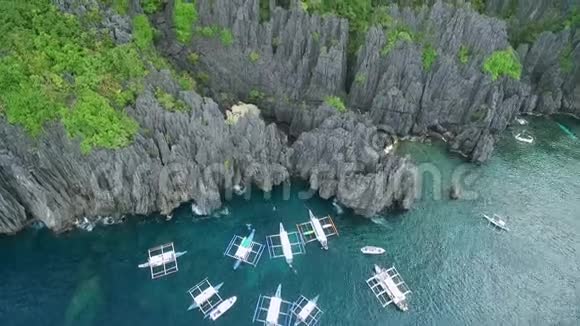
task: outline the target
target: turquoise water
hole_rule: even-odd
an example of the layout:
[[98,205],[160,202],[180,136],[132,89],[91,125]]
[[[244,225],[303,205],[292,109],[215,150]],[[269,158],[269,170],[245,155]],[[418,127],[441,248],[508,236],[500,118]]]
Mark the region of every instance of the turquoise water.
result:
[[[320,294],[319,305],[325,311],[321,325],[496,325],[505,324],[578,325],[578,237],[580,226],[580,143],[562,132],[554,121],[536,120],[527,129],[538,139],[534,145],[518,144],[507,131],[490,163],[480,167],[466,164],[459,158],[449,156],[440,145],[405,143],[398,151],[413,154],[423,170],[440,171],[426,177],[421,199],[412,211],[371,220],[356,216],[347,210],[338,215],[330,201],[313,198],[304,201],[298,197],[305,184],[294,181],[289,200],[279,188],[268,198],[256,191],[250,201],[238,196],[226,204],[230,215],[205,219],[193,218],[188,208],[180,209],[168,223],[158,218],[134,218],[125,224],[98,228],[91,232],[74,232],[56,236],[45,230],[29,230],[16,236],[0,238],[0,324],[21,326],[52,325],[209,325],[198,311],[186,312],[190,302],[186,290],[207,276],[214,284],[224,281],[222,297],[239,296],[236,305],[214,324],[221,325],[250,325],[258,294],[272,295],[278,283],[283,283],[282,296],[292,301],[301,294],[310,297]],[[289,230],[307,219],[307,206],[319,215],[332,213],[341,235],[329,241],[330,251],[324,252],[314,243],[306,245],[307,254],[295,258],[295,273],[281,259],[270,260],[266,251],[256,269],[245,265],[237,271],[232,270],[233,261],[222,254],[233,234],[245,235],[247,222],[257,228],[256,239],[263,241],[266,235],[276,233],[281,220]],[[364,282],[370,275],[373,263],[395,265],[413,292],[410,296],[410,310],[403,314],[392,306],[382,309]],[[147,271],[135,266],[144,261],[147,248],[173,240],[177,250],[189,250],[188,254],[179,259],[179,273],[152,282]],[[503,233],[489,228],[480,216],[481,212],[508,214],[511,232]],[[452,201],[446,200],[452,175],[460,175],[468,200]],[[365,245],[383,246],[388,252],[383,257],[368,257],[360,254],[359,249]],[[567,119],[558,118],[574,132],[580,134],[578,123]]]

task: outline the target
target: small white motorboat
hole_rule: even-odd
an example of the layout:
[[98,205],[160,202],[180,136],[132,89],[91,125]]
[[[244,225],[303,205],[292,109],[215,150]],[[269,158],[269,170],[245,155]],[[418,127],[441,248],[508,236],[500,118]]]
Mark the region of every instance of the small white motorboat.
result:
[[231,308],[235,303],[237,301],[237,297],[233,296],[225,300],[221,303],[213,310],[210,312],[209,317],[211,320],[215,321]]
[[507,231],[509,231],[509,229],[505,220],[505,219],[500,216],[496,214],[492,215],[494,216],[492,217],[487,216],[489,215],[483,214],[483,216],[485,219],[489,221],[489,223],[499,228],[500,229]]
[[534,138],[530,135],[526,135],[522,133],[518,133],[515,137],[515,139],[521,142],[530,144],[534,142]]
[[373,246],[366,246],[361,248],[361,252],[364,254],[371,255],[380,255],[385,253],[385,249],[379,247]]
[[528,123],[528,121],[523,118],[519,118],[519,117],[515,119],[518,124],[521,125],[527,125]]

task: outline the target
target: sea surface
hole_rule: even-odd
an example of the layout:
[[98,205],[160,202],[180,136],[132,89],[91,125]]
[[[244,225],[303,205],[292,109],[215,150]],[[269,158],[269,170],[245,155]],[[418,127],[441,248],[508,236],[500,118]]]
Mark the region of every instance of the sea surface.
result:
[[[323,312],[322,325],[579,325],[579,299],[580,172],[580,142],[562,131],[557,120],[580,136],[580,123],[563,117],[553,119],[534,119],[529,126],[512,128],[505,132],[491,161],[482,166],[467,164],[460,158],[447,153],[443,144],[402,143],[397,152],[411,154],[424,172],[422,196],[410,212],[386,214],[370,220],[356,215],[346,208],[340,213],[332,202],[308,195],[302,182],[294,181],[289,193],[278,187],[271,195],[253,191],[250,199],[235,196],[216,217],[202,218],[194,217],[189,207],[180,208],[168,222],[159,217],[134,217],[124,224],[97,228],[91,232],[78,231],[55,235],[45,229],[28,230],[17,235],[0,237],[0,326],[89,325],[126,326],[212,325],[197,311],[185,311],[191,302],[186,290],[206,277],[214,284],[223,282],[222,297],[238,296],[238,302],[214,325],[250,325],[259,294],[272,295],[280,282],[284,299],[292,301],[302,294],[310,298],[320,294],[319,304]],[[233,234],[246,235],[246,224],[251,223],[257,230],[257,240],[265,243],[265,236],[276,233],[281,221],[290,232],[308,218],[308,207],[317,215],[331,214],[341,234],[329,240],[330,250],[325,252],[315,243],[306,244],[306,255],[296,256],[293,270],[281,259],[270,259],[266,249],[257,267],[245,266],[232,271],[233,260],[222,255]],[[400,312],[392,305],[382,309],[365,282],[374,263],[396,267],[411,290],[409,312]],[[179,259],[179,272],[163,279],[151,280],[148,270],[136,268],[145,259],[148,247],[173,241],[177,249],[189,252]],[[508,215],[509,232],[494,230],[485,223],[481,213]],[[451,180],[458,180],[463,187],[463,199],[455,202],[447,199]],[[533,145],[517,143],[512,135],[524,128],[537,138]],[[366,245],[382,246],[388,251],[384,256],[363,256],[359,249]]]

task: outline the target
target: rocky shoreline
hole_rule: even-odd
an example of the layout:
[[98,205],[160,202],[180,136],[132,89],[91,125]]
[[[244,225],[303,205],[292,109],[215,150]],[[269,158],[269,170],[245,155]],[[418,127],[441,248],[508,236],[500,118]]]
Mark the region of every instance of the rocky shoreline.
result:
[[[294,176],[306,179],[322,198],[334,198],[361,215],[372,216],[388,208],[410,209],[415,196],[415,166],[410,158],[402,158],[384,151],[389,144],[381,135],[422,137],[434,133],[445,136],[451,150],[460,152],[473,162],[485,162],[490,156],[499,134],[520,114],[580,114],[580,67],[576,63],[571,72],[560,71],[559,54],[571,41],[573,62],[580,62],[580,31],[568,29],[556,34],[546,32],[532,45],[522,44],[517,50],[525,70],[520,81],[504,78],[494,81],[480,70],[484,58],[492,52],[509,46],[506,25],[502,20],[481,15],[467,8],[455,7],[440,2],[418,10],[391,8],[390,14],[418,34],[426,34],[439,55],[429,71],[423,71],[421,45],[403,41],[385,56],[381,52],[388,38],[381,29],[371,28],[354,64],[347,61],[348,21],[331,16],[317,17],[296,8],[286,9],[272,5],[269,21],[260,22],[257,0],[196,0],[201,26],[218,26],[232,30],[234,41],[229,47],[214,38],[194,37],[191,43],[183,45],[176,41],[171,22],[173,1],[168,1],[163,11],[149,17],[161,34],[156,47],[178,67],[196,76],[205,73],[204,97],[190,91],[183,91],[168,71],[152,71],[134,106],[125,109],[142,127],[132,145],[118,150],[95,150],[87,155],[81,153],[77,140],[70,140],[60,124],[48,125],[45,133],[33,141],[22,129],[0,118],[0,233],[15,233],[34,221],[40,221],[54,231],[66,230],[85,217],[160,213],[167,216],[183,202],[193,202],[204,213],[221,207],[224,192],[253,185],[267,192]],[[139,0],[130,1],[129,16],[120,16],[109,10],[105,12],[102,25],[118,43],[131,41],[130,16],[142,12]],[[247,100],[252,93],[262,95],[253,99],[263,115],[246,114],[233,123],[225,118],[225,111],[239,100]],[[163,108],[153,94],[158,87],[188,105],[190,112],[169,112]],[[340,114],[323,102],[330,94],[347,98],[349,112]],[[87,11],[77,0],[54,0],[60,9],[80,16]],[[457,56],[462,46],[469,46],[473,51],[467,64],[458,63]],[[194,65],[187,59],[192,52],[200,59]]]

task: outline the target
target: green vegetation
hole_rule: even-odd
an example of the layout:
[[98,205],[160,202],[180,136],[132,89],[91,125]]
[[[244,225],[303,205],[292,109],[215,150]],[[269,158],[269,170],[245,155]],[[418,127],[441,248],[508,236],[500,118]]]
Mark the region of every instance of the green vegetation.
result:
[[385,45],[381,51],[381,55],[384,56],[388,55],[395,47],[399,42],[404,41],[413,42],[413,35],[411,31],[407,28],[403,26],[398,26],[390,31],[387,35],[387,41]]
[[180,42],[185,43],[189,42],[193,34],[193,26],[197,21],[198,17],[195,5],[195,1],[190,2],[186,2],[186,0],[175,0],[173,12],[173,17],[175,28],[176,37]]
[[232,32],[228,29],[225,28],[220,31],[220,39],[223,45],[228,46],[232,45],[234,41],[234,38]]
[[433,64],[436,60],[438,56],[438,55],[435,49],[429,44],[424,47],[422,57],[423,67],[425,71],[430,71]]
[[471,0],[472,8],[480,13],[484,13],[485,12],[486,4],[486,0]]
[[259,0],[259,11],[260,23],[266,22],[270,20],[270,9],[269,0]]
[[203,26],[205,27],[200,27],[196,28],[196,32],[203,37],[210,38],[212,38],[216,36],[219,32],[219,28],[216,26]]
[[325,98],[325,103],[331,107],[333,107],[337,111],[341,113],[343,113],[347,111],[346,107],[344,103],[340,97],[334,96],[329,96]]
[[255,89],[252,89],[249,94],[249,100],[255,102],[260,101],[265,97],[265,93]]
[[146,49],[152,46],[154,37],[154,30],[151,26],[146,15],[138,15],[133,18],[133,36],[135,44],[141,49]]
[[158,87],[155,93],[155,96],[161,106],[165,109],[169,111],[176,112],[187,112],[190,108],[182,101],[174,98],[174,96],[170,94],[159,88]]
[[469,61],[470,56],[470,52],[468,47],[462,45],[460,48],[458,55],[458,58],[461,64],[467,64]]
[[518,80],[520,79],[522,71],[522,66],[517,56],[513,49],[510,48],[502,51],[497,51],[493,53],[487,58],[485,60],[483,64],[483,71],[491,75],[493,80],[497,80],[499,77],[506,76]]
[[157,12],[161,9],[163,2],[163,0],[141,0],[141,5],[143,9],[146,14],[152,14]]
[[197,26],[195,30],[197,34],[203,37],[208,38],[213,38],[219,36],[220,40],[224,46],[228,46],[232,45],[234,41],[234,37],[231,31],[226,28],[222,28],[218,26],[207,26],[201,27]]
[[349,46],[348,51],[351,56],[355,54],[359,47],[363,44],[367,30],[372,26],[378,26],[382,28],[389,28],[394,26],[394,22],[388,11],[387,7],[382,5],[378,5],[377,0],[301,0],[302,8],[306,11],[323,15],[326,14],[333,14],[340,17],[346,18],[349,22]]
[[208,85],[208,84],[210,80],[210,76],[205,72],[199,72],[196,76],[196,80],[203,85]]
[[183,90],[195,90],[196,86],[196,83],[194,79],[188,74],[184,72],[185,73],[181,73],[177,78],[180,86]]
[[540,34],[546,31],[550,31],[556,33],[568,28],[580,28],[580,5],[576,5],[563,20],[561,16],[556,16],[550,19],[531,23],[521,30],[510,33],[510,41],[513,46],[516,47],[520,44],[524,43],[531,44],[536,41]]
[[121,15],[125,15],[128,13],[129,7],[129,0],[99,0],[103,3],[111,7],[118,13]]
[[142,88],[143,78],[147,73],[143,59],[137,46],[133,43],[116,46],[108,39],[99,37],[95,31],[89,31],[81,26],[77,18],[60,12],[52,5],[50,0],[10,0],[0,11],[0,71],[0,107],[8,122],[21,126],[33,136],[40,134],[46,122],[61,120],[70,136],[80,138],[83,152],[88,152],[94,147],[117,148],[130,143],[138,128],[136,123],[119,109],[134,101],[136,95]]
[[573,71],[574,67],[574,62],[572,56],[573,49],[571,44],[567,44],[569,45],[564,49],[560,55],[560,67],[562,71],[566,73],[570,73]]
[[195,52],[191,52],[188,56],[187,58],[188,58],[189,63],[193,64],[191,65],[196,65],[198,63],[199,59],[199,54]]
[[580,4],[573,9],[571,11],[567,18],[564,22],[563,24],[564,28],[580,28]]
[[355,77],[355,83],[361,85],[363,85],[366,81],[366,75],[361,73],[357,73]]
[[249,58],[251,62],[256,63],[260,58],[260,54],[256,51],[251,51],[249,55]]
[[94,92],[87,89],[80,93],[72,110],[67,110],[63,112],[62,121],[68,132],[71,137],[78,137],[82,138],[81,149],[84,153],[90,152],[93,147],[98,147],[114,149],[128,145],[132,140],[133,135],[138,131],[138,124],[133,120],[125,115],[120,111],[113,109],[105,98]]
[[313,32],[312,34],[312,38],[315,42],[319,42],[320,36],[319,32]]

